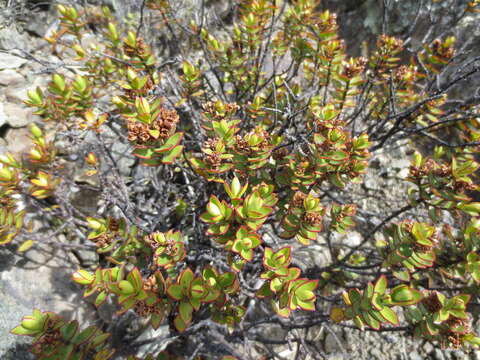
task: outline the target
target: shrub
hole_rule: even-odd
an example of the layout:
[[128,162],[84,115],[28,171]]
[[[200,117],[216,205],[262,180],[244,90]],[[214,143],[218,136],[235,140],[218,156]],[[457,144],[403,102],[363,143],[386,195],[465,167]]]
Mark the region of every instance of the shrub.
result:
[[[115,298],[119,317],[133,313],[152,329],[168,323],[173,341],[196,346],[195,354],[187,347],[174,356],[164,352],[144,359],[173,359],[181,355],[196,356],[218,354],[210,342],[219,344],[224,359],[245,358],[233,344],[253,342],[275,343],[255,330],[261,325],[278,324],[287,332],[282,342],[296,342],[303,357],[315,350],[310,340],[291,334],[323,325],[342,326],[402,332],[449,347],[479,346],[480,340],[472,329],[469,305],[477,295],[480,278],[480,233],[476,151],[479,145],[478,96],[460,100],[450,94],[478,71],[478,63],[458,49],[454,36],[442,36],[412,53],[399,38],[382,34],[368,57],[348,57],[333,12],[318,10],[314,0],[298,0],[284,3],[261,0],[234,1],[233,24],[218,29],[202,16],[185,27],[168,0],[145,0],[138,24],[118,22],[107,9],[58,6],[61,28],[47,39],[58,57],[67,60],[45,89],[30,90],[27,102],[46,122],[31,126],[33,147],[24,160],[5,153],[0,159],[1,212],[0,243],[18,242],[23,252],[45,238],[31,234],[32,218],[50,224],[51,235],[68,232],[75,247],[97,250],[98,267],[73,272],[72,279],[98,307]],[[68,321],[51,312],[33,311],[11,333],[33,337],[32,351],[40,359],[107,359],[121,356],[133,360],[141,343],[124,343],[116,354],[105,332],[94,326],[80,329],[76,321]],[[370,159],[406,138],[411,139],[410,148],[415,149],[407,178],[399,181],[406,190],[403,205],[385,214],[374,214],[376,222],[363,221],[368,213],[359,200],[370,195],[362,184]],[[73,184],[69,148],[81,155],[78,161],[94,185],[75,184],[100,191],[102,205],[96,214],[86,214],[74,206],[69,189]],[[148,13],[167,42],[175,42],[177,53],[164,60],[141,34]],[[303,261],[296,253],[315,245],[331,260],[320,265]],[[135,164],[126,169],[119,167],[114,145],[127,143]],[[336,241],[334,234],[348,234],[357,224],[364,238],[353,246]],[[477,0],[466,4],[465,12],[479,11]],[[67,150],[58,150],[58,140],[68,141]],[[68,248],[72,242],[56,244]]]

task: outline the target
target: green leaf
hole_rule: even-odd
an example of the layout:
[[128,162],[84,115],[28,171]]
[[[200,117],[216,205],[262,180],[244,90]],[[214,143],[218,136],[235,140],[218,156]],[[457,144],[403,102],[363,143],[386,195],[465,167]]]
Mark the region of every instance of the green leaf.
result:
[[96,334],[91,342],[94,348],[100,345],[106,341],[110,336],[110,334],[108,333],[102,333],[98,335],[97,336]]
[[181,301],[179,305],[179,313],[184,323],[187,324],[191,322],[192,318],[193,308],[191,304],[189,302],[185,301]]
[[134,287],[129,281],[125,280],[121,280],[117,285],[118,285],[118,289],[119,289],[122,295],[129,295],[135,293],[135,289]]
[[74,321],[72,321],[60,327],[60,332],[62,336],[65,341],[69,341],[76,335],[78,328],[78,322]]
[[90,326],[85,329],[76,335],[71,341],[72,343],[76,345],[80,345],[84,343],[90,339],[97,332],[97,328],[94,326]]
[[31,248],[34,244],[35,242],[32,240],[26,240],[18,247],[17,251],[21,252],[25,252]]
[[165,164],[171,164],[181,153],[183,149],[183,146],[177,146],[168,152],[162,159],[162,163]]
[[191,283],[194,278],[194,274],[192,270],[189,268],[187,268],[179,275],[178,282],[183,288],[187,290],[189,288]]
[[393,325],[398,325],[399,322],[398,317],[394,310],[386,306],[380,310],[380,313],[385,319],[387,321]]
[[154,150],[150,148],[137,148],[133,151],[133,155],[137,156],[138,158],[145,159],[151,159],[155,154]]
[[160,153],[166,152],[173,149],[174,147],[180,143],[183,137],[183,133],[181,132],[177,132],[168,138],[163,145],[157,148],[155,148],[155,152]]
[[17,335],[35,335],[39,333],[39,331],[34,329],[27,329],[21,326],[18,326],[16,327],[10,331],[12,334]]
[[183,287],[180,285],[176,284],[172,284],[167,288],[167,292],[170,297],[175,300],[181,300],[184,296],[183,291]]
[[379,293],[377,294],[383,295],[385,292],[387,288],[388,282],[387,284],[387,279],[385,275],[382,275],[377,281],[375,284],[374,288],[374,292]]
[[103,304],[108,296],[108,293],[105,291],[101,291],[96,298],[94,303],[96,307],[98,307]]
[[174,319],[174,325],[178,332],[184,332],[188,325],[185,323],[180,315],[177,315]]

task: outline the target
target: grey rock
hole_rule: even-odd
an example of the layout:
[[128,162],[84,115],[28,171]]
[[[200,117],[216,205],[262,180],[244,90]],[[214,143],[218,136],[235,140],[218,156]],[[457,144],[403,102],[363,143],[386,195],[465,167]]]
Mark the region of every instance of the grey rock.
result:
[[94,190],[88,189],[82,189],[72,194],[71,202],[73,206],[85,214],[90,215],[88,216],[93,216],[97,214],[97,210],[100,193]]
[[373,359],[380,360],[384,359],[385,353],[378,348],[373,348],[370,352],[371,358]]
[[359,232],[355,231],[351,231],[344,234],[334,233],[333,236],[333,243],[336,244],[342,244],[354,247],[358,245],[362,242],[363,238],[361,234]]
[[23,104],[23,101],[27,99],[27,92],[25,88],[19,87],[9,87],[5,93],[5,95],[7,99],[7,101],[18,104]]
[[423,345],[423,350],[425,353],[429,353],[433,352],[434,348],[432,344],[430,342],[426,342],[424,346]]
[[5,113],[4,107],[3,103],[0,102],[0,127],[4,125],[7,121],[7,115]]
[[416,351],[414,351],[409,354],[409,360],[421,360],[425,359]]
[[32,39],[25,33],[19,33],[15,28],[11,27],[8,27],[0,29],[0,49],[7,50],[17,49],[21,49],[25,51],[29,51],[29,50],[32,45]]
[[6,103],[4,106],[4,110],[7,117],[6,122],[13,128],[19,128],[24,127],[30,123],[32,118],[32,110],[26,108],[17,104],[11,103]]
[[0,53],[0,69],[17,69],[21,67],[23,65],[27,63],[27,60],[18,56],[13,55],[8,53]]
[[297,265],[304,271],[307,269],[315,267],[322,267],[326,266],[332,262],[331,256],[329,251],[327,247],[322,245],[318,243],[312,243],[308,246],[302,246],[299,244],[294,244],[293,247],[292,252],[295,264]]
[[[81,298],[80,290],[71,282],[70,277],[75,268],[69,261],[69,257],[59,251],[52,251],[49,247],[38,244],[22,255],[16,254],[4,248],[0,249],[0,306],[2,310],[0,314],[0,359],[31,359],[23,356],[22,346],[28,339],[7,334],[10,330],[19,324],[23,316],[30,315],[34,308],[44,311],[53,311],[68,319],[75,319],[82,321],[86,319],[86,307],[78,306],[78,302]],[[42,228],[37,228],[37,233],[41,232]]]
[[[156,330],[150,328],[146,331],[138,338],[140,341],[144,340],[148,340],[153,338],[162,339],[166,339],[170,334],[169,325],[162,325]],[[167,340],[162,342],[160,340],[159,342],[142,346],[139,350],[138,356],[142,357],[154,351],[156,352],[164,350],[168,344]],[[159,348],[158,343],[163,343],[161,348]]]
[[21,85],[25,83],[25,78],[20,74],[16,71],[11,69],[8,69],[0,71],[0,85],[5,86],[17,86]]
[[135,164],[135,158],[131,154],[131,149],[129,144],[120,142],[115,142],[112,147],[112,153],[117,164],[119,171],[122,176],[129,176],[131,171],[131,167]]
[[29,150],[32,144],[30,136],[30,131],[25,128],[14,129],[12,128],[7,130],[5,138],[7,142],[7,150],[13,154],[13,155],[20,156]]
[[231,3],[228,1],[218,1],[213,5],[214,9],[214,10],[218,17],[222,18],[220,19],[225,19],[229,14],[231,10]]
[[436,348],[433,353],[433,358],[436,360],[444,360],[445,358],[444,353],[441,349],[437,348]]

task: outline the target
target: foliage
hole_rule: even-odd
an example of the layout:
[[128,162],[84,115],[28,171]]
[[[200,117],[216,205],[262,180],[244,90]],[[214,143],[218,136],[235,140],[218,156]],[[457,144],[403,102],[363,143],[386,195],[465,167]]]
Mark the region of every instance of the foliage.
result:
[[[480,340],[472,330],[468,303],[476,296],[480,279],[480,233],[476,151],[479,145],[478,96],[460,102],[449,91],[480,69],[474,60],[463,59],[453,36],[435,39],[416,51],[406,47],[404,40],[383,34],[367,57],[351,57],[339,36],[335,13],[319,11],[314,0],[279,1],[243,0],[235,2],[234,23],[218,30],[204,19],[183,25],[168,0],[145,0],[137,27],[116,20],[108,8],[83,9],[59,5],[61,26],[48,40],[57,56],[74,61],[83,71],[73,77],[68,66],[52,76],[46,89],[29,90],[27,103],[46,123],[31,126],[33,147],[24,159],[8,154],[0,156],[0,245],[32,237],[29,220],[37,217],[48,223],[54,234],[69,233],[80,248],[95,249],[99,260],[94,269],[79,269],[71,276],[97,308],[117,302],[117,318],[132,315],[154,330],[166,324],[175,341],[194,341],[189,335],[203,332],[206,357],[211,339],[222,344],[226,360],[240,355],[223,337],[255,339],[255,322],[280,323],[284,329],[314,329],[315,324],[331,323],[339,327],[349,320],[361,329],[408,331],[444,347],[479,346]],[[52,313],[35,310],[11,333],[33,337],[33,351],[39,359],[107,359],[125,355],[134,360],[139,346],[126,344],[115,354],[106,334],[93,326],[80,331],[75,321],[69,322]],[[361,223],[367,211],[354,201],[372,157],[403,137],[434,141],[433,153],[419,146],[412,159],[407,179],[406,204],[390,214],[377,214],[376,225]],[[65,155],[56,147],[64,137],[80,148],[87,175],[101,194],[103,203],[97,214],[84,214],[72,204],[68,189],[74,184]],[[163,36],[179,45],[178,56],[161,63],[159,51],[142,36],[144,11],[158,18]],[[322,267],[305,265],[296,252],[320,243],[332,261]],[[335,243],[333,234],[349,234],[359,221],[365,229],[361,243],[353,247]],[[119,169],[113,144],[126,144],[135,163],[130,169]],[[178,358],[165,352],[146,356],[145,360]],[[479,10],[477,2],[470,2],[465,11]],[[87,47],[83,38],[94,35],[95,40]],[[300,343],[302,353],[310,353],[307,343]],[[273,312],[262,307],[267,300]],[[384,232],[374,245],[371,239]],[[30,240],[23,251],[36,244]],[[455,221],[447,225],[447,214]],[[434,289],[434,283],[447,290]]]

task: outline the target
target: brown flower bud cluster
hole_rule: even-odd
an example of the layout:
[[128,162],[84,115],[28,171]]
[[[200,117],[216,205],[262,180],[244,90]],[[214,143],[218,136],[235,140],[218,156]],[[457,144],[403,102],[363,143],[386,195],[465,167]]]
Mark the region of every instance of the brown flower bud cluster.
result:
[[236,103],[228,103],[224,104],[222,103],[220,107],[218,102],[214,102],[210,101],[202,105],[206,116],[213,120],[220,120],[226,118],[235,114],[240,108]]
[[455,49],[451,46],[445,46],[440,39],[437,39],[433,41],[432,46],[432,50],[434,54],[435,55],[445,59],[451,59],[455,54]]
[[318,212],[307,212],[303,215],[302,220],[302,221],[312,226],[317,226],[321,224],[322,224],[322,219],[323,219],[322,215]]
[[403,48],[403,40],[383,34],[383,36],[382,34],[377,42],[377,46],[382,53],[385,54],[394,54],[400,52]]
[[219,153],[218,154],[217,149],[218,139],[214,138],[208,138],[204,143],[203,148],[210,151],[205,152],[205,156],[204,158],[206,163],[210,166],[212,170],[217,170],[218,168],[221,164],[222,160]]
[[303,207],[304,200],[307,198],[307,195],[300,191],[297,191],[292,198],[291,202],[294,207],[299,207],[299,208]]
[[[451,315],[447,321],[445,322],[448,328],[443,330],[441,334],[445,337],[448,342],[448,345],[456,349],[461,348],[463,343],[462,335],[467,334],[471,332],[471,328],[469,319],[464,319],[456,317]],[[459,328],[462,331],[458,331]],[[457,329],[457,331],[454,330]]]
[[345,65],[344,67],[343,74],[344,75],[349,78],[352,78],[364,72],[365,67],[368,61],[365,57],[360,57],[358,58],[353,58],[348,61]]
[[437,295],[437,291],[432,291],[429,296],[424,298],[422,301],[422,303],[425,307],[430,313],[435,313],[440,310],[442,309],[442,305]]
[[337,29],[337,14],[335,13],[325,12],[327,13],[322,14],[321,19],[316,24],[318,33],[331,32],[335,32]]
[[138,96],[147,96],[152,89],[153,89],[155,85],[154,82],[150,76],[148,76],[147,80],[144,86],[140,89],[134,90],[136,89],[123,89],[124,92],[126,97],[132,100],[133,100]]
[[141,57],[141,58],[150,53],[150,49],[148,45],[140,38],[137,38],[136,41],[135,47],[133,47],[129,45],[125,42],[123,44],[123,49],[125,53],[126,54],[131,57],[136,56]]
[[401,65],[401,66],[397,68],[393,71],[393,75],[394,79],[397,83],[402,82],[411,83],[415,81],[417,77],[417,71],[416,67],[409,66],[405,65]]
[[61,337],[60,330],[58,329],[47,329],[47,330],[34,345],[31,351],[35,354],[41,354],[45,346],[52,346],[54,347],[61,342]]
[[158,292],[159,289],[155,275],[152,275],[145,280],[143,284],[143,289],[146,291],[154,292]]
[[111,244],[114,239],[114,235],[110,233],[104,233],[95,238],[91,240],[95,243],[96,247],[101,248],[105,247]]
[[146,317],[152,314],[162,315],[164,313],[164,309],[162,305],[160,303],[156,303],[152,305],[148,305],[143,301],[139,301],[141,302],[137,302],[134,308],[136,314],[142,317]]
[[[165,140],[175,133],[176,127],[179,120],[178,113],[174,110],[170,110],[162,107],[153,122],[149,124],[133,120],[128,121],[127,125],[128,133],[128,140],[139,145],[149,144],[158,140]],[[159,134],[158,137],[155,137],[150,130],[158,130]]]

